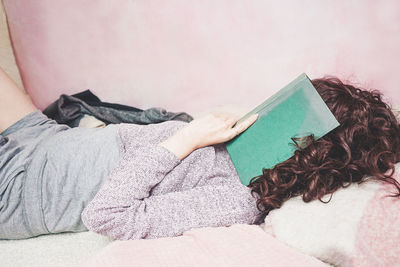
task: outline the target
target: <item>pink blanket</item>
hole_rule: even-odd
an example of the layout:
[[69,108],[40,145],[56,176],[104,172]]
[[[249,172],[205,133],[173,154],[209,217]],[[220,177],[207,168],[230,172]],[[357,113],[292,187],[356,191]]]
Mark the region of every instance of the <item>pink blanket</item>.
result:
[[99,252],[87,265],[99,267],[106,266],[226,266],[311,266],[327,266],[324,263],[310,256],[301,253],[285,245],[270,235],[263,231],[261,227],[254,225],[248,225],[238,224],[230,227],[218,227],[214,228],[210,227],[191,230],[186,232],[182,236],[169,238],[123,241],[116,241],[112,243]]

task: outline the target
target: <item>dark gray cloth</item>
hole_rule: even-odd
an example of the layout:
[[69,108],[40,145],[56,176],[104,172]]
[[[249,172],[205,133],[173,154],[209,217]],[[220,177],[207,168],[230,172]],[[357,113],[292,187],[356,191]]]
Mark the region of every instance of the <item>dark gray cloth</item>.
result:
[[170,120],[176,120],[189,122],[194,119],[192,116],[184,112],[170,112],[163,108],[158,107],[154,107],[144,110],[134,107],[111,103],[103,102],[89,90],[87,90],[80,93],[72,95],[61,95],[59,99],[47,107],[43,112],[46,115],[61,124],[66,124],[72,127],[77,127],[81,118],[85,115],[90,115],[102,121],[107,125],[110,124],[125,123],[144,124],[157,123]]

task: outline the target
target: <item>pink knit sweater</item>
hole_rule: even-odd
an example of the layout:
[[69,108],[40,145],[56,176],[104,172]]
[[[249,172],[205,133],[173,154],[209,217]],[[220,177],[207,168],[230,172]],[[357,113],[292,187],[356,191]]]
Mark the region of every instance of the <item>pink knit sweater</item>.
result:
[[181,235],[184,231],[194,228],[209,226],[228,226],[238,223],[250,224],[257,223],[260,219],[260,214],[256,207],[256,199],[251,196],[249,188],[241,184],[239,178],[225,146],[221,144],[201,148],[194,151],[181,161],[171,152],[158,144],[170,136],[188,122],[176,121],[167,121],[162,123],[146,125],[121,124],[119,128],[121,159],[119,164],[111,173],[108,179],[82,213],[82,220],[88,229],[120,240],[174,236]]

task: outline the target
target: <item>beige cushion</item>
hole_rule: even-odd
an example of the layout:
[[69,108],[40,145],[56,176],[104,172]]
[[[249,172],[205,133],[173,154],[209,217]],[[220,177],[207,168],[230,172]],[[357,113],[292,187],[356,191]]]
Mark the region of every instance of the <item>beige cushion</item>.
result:
[[19,88],[23,89],[23,87],[21,79],[16,63],[12,49],[9,35],[7,23],[6,16],[4,12],[4,8],[2,3],[0,0],[0,67],[15,81]]

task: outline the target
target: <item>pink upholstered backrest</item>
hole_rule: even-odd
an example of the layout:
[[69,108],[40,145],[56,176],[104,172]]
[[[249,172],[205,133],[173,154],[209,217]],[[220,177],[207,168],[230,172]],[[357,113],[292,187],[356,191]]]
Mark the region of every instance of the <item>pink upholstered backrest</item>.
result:
[[71,94],[89,88],[104,101],[124,103],[142,108],[161,106],[173,111],[184,111],[195,113],[220,105],[231,104],[251,108],[260,102],[304,71],[313,79],[326,74],[332,74],[367,87],[382,89],[392,103],[400,103],[398,64],[400,60],[400,2],[395,0],[381,1],[368,0],[348,1],[293,1],[233,0],[206,1],[150,0],[3,0],[7,12],[12,39],[25,88],[39,107],[44,108],[62,93]]

